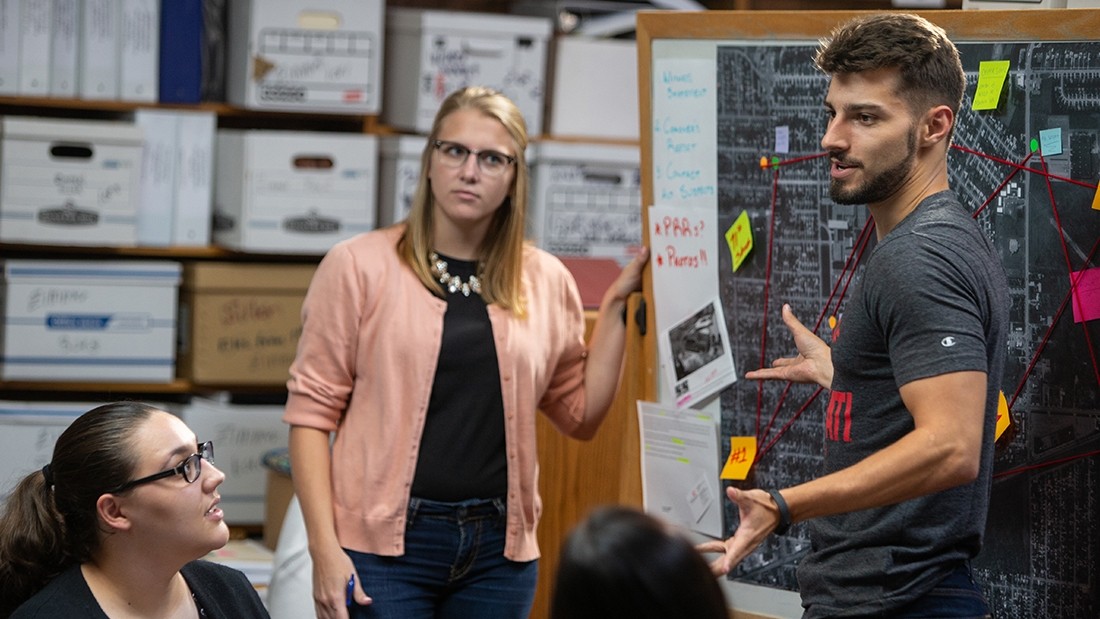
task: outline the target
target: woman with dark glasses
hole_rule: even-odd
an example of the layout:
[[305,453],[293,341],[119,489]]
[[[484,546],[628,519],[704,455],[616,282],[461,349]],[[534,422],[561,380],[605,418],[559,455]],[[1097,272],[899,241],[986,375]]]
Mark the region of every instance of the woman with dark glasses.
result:
[[15,619],[52,617],[114,619],[125,617],[189,618],[265,618],[269,615],[245,575],[233,569],[198,559],[227,543],[229,532],[219,505],[218,487],[226,475],[213,465],[213,443],[201,443],[178,417],[147,405],[127,402],[102,405],[80,416],[57,439],[50,464],[22,479],[6,502],[0,521],[0,616]]

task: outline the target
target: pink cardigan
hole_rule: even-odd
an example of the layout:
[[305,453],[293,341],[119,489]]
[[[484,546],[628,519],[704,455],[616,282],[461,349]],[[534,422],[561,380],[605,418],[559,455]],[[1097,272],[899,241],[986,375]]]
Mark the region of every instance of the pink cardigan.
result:
[[[358,551],[390,556],[403,555],[407,505],[441,341],[446,302],[432,294],[399,259],[395,246],[404,229],[402,224],[362,234],[336,245],[318,266],[302,308],[303,329],[288,383],[289,396],[283,421],[335,433],[332,474],[336,533],[342,546]],[[528,561],[539,557],[535,531],[540,514],[535,418],[536,410],[542,410],[560,431],[568,435],[579,425],[584,408],[584,316],[575,281],[560,261],[543,251],[529,246],[524,254],[523,289],[527,304],[527,318],[521,319],[493,304],[488,307],[499,364],[504,407],[508,464],[507,535],[504,556],[513,561]]]

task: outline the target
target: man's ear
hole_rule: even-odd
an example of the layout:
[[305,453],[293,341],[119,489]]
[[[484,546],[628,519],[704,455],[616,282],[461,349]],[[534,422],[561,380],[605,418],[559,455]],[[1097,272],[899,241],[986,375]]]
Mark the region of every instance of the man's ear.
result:
[[103,524],[107,530],[113,532],[129,530],[132,525],[125,503],[125,499],[112,494],[102,494],[96,502],[97,517]]
[[947,141],[951,134],[955,119],[955,114],[948,105],[939,105],[930,109],[925,113],[921,131],[919,137],[921,146],[931,146],[937,143]]

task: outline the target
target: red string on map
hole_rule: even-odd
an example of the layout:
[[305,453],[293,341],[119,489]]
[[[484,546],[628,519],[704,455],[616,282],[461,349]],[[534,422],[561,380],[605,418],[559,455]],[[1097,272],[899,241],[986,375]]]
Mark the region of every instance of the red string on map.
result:
[[[1041,174],[1045,179],[1068,271],[1071,275],[1071,286],[1020,381],[1009,405],[1015,403],[1057,324],[1074,294],[1079,279],[1091,263],[1100,245],[1100,237],[1096,241],[1081,270],[1074,274],[1050,180],[1053,179],[1097,190],[1095,185],[1049,173],[1040,151],[1033,145],[1032,152],[1018,163],[953,144],[954,149],[1012,167],[1014,169],[979,208],[972,214],[976,219],[1019,171]],[[760,164],[762,169],[774,168],[770,218],[770,228],[764,294],[764,320],[761,339],[761,368],[766,364],[766,338],[768,323],[768,300],[770,296],[771,260],[774,243],[774,224],[778,191],[779,167],[827,156],[827,152],[785,160],[761,157]],[[835,316],[839,310],[870,237],[873,220],[868,218],[834,285],[829,298],[818,317],[813,330],[817,331],[826,315]],[[756,421],[756,433],[759,443],[764,444],[791,388],[791,382],[786,385],[762,435],[760,431],[763,405],[763,384],[758,382]],[[756,461],[760,461],[824,389],[819,387],[780,429],[774,438],[757,452]],[[1100,450],[1045,463],[1041,463],[998,473],[999,477],[1075,459],[1097,455]],[[1082,322],[1087,345],[1098,384],[1100,384],[1100,369],[1088,331]],[[1039,153],[1041,170],[1026,165],[1035,153]],[[835,299],[833,312],[828,310]],[[838,297],[841,280],[844,284]]]

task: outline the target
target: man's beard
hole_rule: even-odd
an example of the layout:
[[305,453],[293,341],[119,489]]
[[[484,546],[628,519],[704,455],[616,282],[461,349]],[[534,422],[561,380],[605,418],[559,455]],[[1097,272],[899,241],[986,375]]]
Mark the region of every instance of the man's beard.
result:
[[875,175],[867,180],[863,184],[848,190],[844,189],[841,182],[831,179],[829,191],[831,200],[836,204],[857,205],[883,202],[897,191],[907,178],[912,168],[915,157],[916,137],[912,127],[907,135],[907,152],[905,157],[894,166]]

